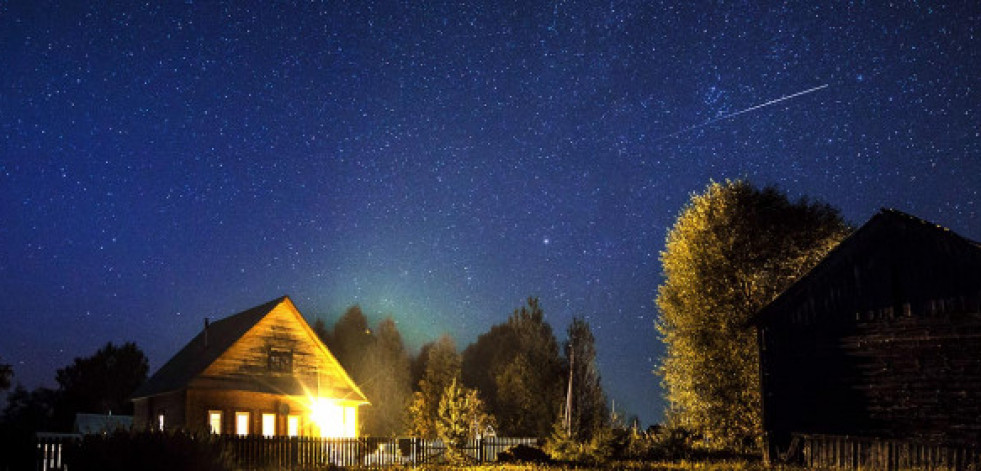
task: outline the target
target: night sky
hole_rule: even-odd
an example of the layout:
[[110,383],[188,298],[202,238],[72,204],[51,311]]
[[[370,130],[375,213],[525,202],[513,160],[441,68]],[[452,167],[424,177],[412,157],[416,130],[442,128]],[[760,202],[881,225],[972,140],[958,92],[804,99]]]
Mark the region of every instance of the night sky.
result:
[[881,207],[900,209],[975,239],[981,238],[981,5],[968,1],[949,6],[910,2],[887,8],[838,1],[766,8],[751,2],[564,1],[455,3],[432,2],[176,2],[158,3],[13,0],[0,3],[0,355],[25,386],[53,385],[55,370],[109,342],[135,341],[147,354],[153,372],[202,328],[203,317],[220,318],[288,293],[306,317],[323,316],[330,325],[348,305],[359,303],[373,321],[391,314],[412,349],[447,331],[461,349],[532,296],[538,296],[560,342],[573,315],[586,316],[597,338],[601,375],[615,406],[648,424],[660,420],[664,405],[653,369],[662,350],[654,328],[656,288],[661,281],[659,257],[667,231],[689,197],[713,180],[740,178],[829,202],[857,226]]

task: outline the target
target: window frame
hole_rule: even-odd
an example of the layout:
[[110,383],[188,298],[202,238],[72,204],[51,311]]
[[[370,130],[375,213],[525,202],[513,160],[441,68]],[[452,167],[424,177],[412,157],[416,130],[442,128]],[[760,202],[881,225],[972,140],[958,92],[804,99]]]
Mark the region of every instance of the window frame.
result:
[[[251,413],[247,411],[235,411],[235,434],[239,436],[246,436],[250,435],[251,429],[250,423],[251,419]],[[244,424],[244,433],[242,427]],[[244,417],[244,423],[242,420]]]
[[[223,418],[223,411],[214,409],[208,409],[208,419],[207,424],[210,430],[210,434],[220,435],[222,434]],[[216,426],[215,419],[217,415],[217,428]]]

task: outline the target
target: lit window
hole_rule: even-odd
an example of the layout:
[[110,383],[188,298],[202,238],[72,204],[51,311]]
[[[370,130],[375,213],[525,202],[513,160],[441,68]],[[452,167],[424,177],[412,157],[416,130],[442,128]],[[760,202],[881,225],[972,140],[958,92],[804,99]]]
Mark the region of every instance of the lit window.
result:
[[164,430],[165,422],[165,415],[162,411],[161,413],[159,413],[157,418],[158,420],[158,430],[162,431]]
[[344,433],[346,437],[350,437],[352,438],[357,436],[357,423],[356,419],[357,409],[356,407],[344,407],[344,427],[345,429]]
[[295,437],[299,435],[299,416],[295,415],[290,415],[287,419],[287,434],[291,437]]
[[323,398],[317,398],[312,402],[310,418],[318,428],[321,437],[328,437],[335,438],[344,437],[344,414],[343,407],[331,400]]
[[222,430],[221,425],[222,414],[221,411],[211,410],[208,414],[208,421],[211,434],[221,434]]
[[236,435],[249,435],[249,420],[250,416],[249,412],[236,412],[235,416],[236,418]]
[[262,435],[266,437],[271,437],[275,435],[275,422],[276,414],[271,414],[266,413],[262,415]]

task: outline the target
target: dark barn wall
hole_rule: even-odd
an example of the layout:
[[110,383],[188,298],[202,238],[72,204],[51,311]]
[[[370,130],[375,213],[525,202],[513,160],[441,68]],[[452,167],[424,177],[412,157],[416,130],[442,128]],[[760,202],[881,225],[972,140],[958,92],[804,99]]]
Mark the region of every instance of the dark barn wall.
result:
[[761,357],[761,385],[769,455],[787,449],[793,433],[906,438],[949,443],[981,443],[981,247],[945,230],[901,214],[880,213],[837,248],[811,272],[760,313],[756,320]]
[[904,438],[961,443],[981,443],[981,313],[967,314],[942,314],[931,317],[907,318],[860,322],[851,328],[802,330],[795,335],[781,335],[764,331],[765,426],[782,450],[788,445],[790,432]]

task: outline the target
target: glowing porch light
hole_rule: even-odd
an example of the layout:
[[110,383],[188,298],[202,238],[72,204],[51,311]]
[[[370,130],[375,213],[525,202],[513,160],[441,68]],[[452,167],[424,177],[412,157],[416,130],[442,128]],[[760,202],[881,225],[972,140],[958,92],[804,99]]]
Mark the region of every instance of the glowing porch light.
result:
[[337,401],[329,398],[315,397],[317,398],[310,398],[310,420],[317,426],[321,437],[344,438],[354,438],[356,435],[356,412],[354,407],[345,407]]

